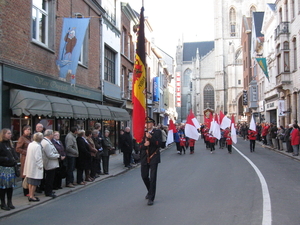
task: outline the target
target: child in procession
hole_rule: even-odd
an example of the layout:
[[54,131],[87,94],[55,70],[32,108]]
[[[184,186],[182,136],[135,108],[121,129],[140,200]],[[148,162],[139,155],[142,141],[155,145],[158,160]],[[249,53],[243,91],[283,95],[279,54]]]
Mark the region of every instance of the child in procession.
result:
[[189,141],[190,150],[190,154],[193,154],[194,153],[195,139],[189,138],[189,139],[188,143]]
[[180,153],[179,154],[181,155],[183,150],[184,153],[185,155],[185,152],[186,148],[185,150],[186,143],[186,139],[184,134],[181,134],[180,141]]
[[229,155],[230,154],[232,153],[232,144],[231,133],[228,133],[227,135],[226,142]]

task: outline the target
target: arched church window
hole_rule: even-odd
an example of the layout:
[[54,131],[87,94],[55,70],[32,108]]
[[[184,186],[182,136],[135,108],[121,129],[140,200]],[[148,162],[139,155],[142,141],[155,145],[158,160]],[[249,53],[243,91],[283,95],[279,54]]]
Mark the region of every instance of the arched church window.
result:
[[204,87],[203,93],[204,97],[203,106],[205,108],[209,108],[214,109],[215,107],[215,106],[214,89],[212,85],[208,84]]
[[188,70],[185,70],[183,79],[182,83],[183,81],[183,86],[185,87],[189,87],[191,77],[192,71],[191,69],[186,69]]
[[235,37],[236,35],[236,12],[234,8],[231,8],[229,13],[230,29],[230,35],[231,37]]

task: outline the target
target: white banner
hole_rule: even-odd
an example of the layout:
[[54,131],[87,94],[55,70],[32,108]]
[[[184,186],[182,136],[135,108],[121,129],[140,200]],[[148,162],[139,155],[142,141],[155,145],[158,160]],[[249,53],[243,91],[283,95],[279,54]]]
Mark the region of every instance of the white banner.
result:
[[285,100],[278,100],[278,116],[285,116]]

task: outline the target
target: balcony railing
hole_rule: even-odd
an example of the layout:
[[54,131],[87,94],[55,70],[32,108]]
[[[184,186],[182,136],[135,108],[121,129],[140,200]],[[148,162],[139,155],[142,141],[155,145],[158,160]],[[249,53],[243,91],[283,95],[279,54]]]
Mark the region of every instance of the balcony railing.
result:
[[275,30],[275,39],[276,39],[282,34],[289,34],[289,22],[281,22],[277,27]]
[[289,73],[283,73],[276,76],[276,84],[277,86],[282,85],[287,85],[291,83],[291,74]]

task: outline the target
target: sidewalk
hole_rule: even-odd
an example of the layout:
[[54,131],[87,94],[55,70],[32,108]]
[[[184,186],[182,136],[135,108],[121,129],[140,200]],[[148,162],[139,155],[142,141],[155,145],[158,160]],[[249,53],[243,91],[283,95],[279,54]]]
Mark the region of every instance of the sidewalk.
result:
[[[105,179],[119,175],[129,170],[131,170],[123,166],[123,154],[118,151],[117,149],[116,154],[110,156],[109,165],[109,175],[102,175],[93,182],[87,182],[86,185],[76,185],[75,188],[71,188],[65,187],[65,179],[63,179],[63,186],[62,184],[63,189],[55,190],[55,194],[57,197],[77,191],[86,187],[94,184]],[[16,183],[17,187],[14,188],[12,200],[13,204],[16,208],[8,211],[0,210],[0,219],[17,213],[18,212],[31,208],[44,203],[53,199],[44,195],[44,193],[35,193],[36,197],[39,197],[40,201],[38,202],[29,202],[27,197],[24,196],[23,193],[22,183],[20,178],[17,179],[20,180]],[[161,149],[161,152],[173,146],[172,144],[165,148],[166,149]],[[139,167],[140,163],[132,166],[134,168]],[[74,172],[75,181],[76,179],[76,169]]]
[[290,153],[286,152],[286,146],[284,143],[285,150],[280,151],[280,150],[270,147],[272,146],[264,145],[262,142],[256,141],[257,144],[259,144],[264,148],[266,148],[274,151],[281,154],[294,159],[300,161],[300,156],[293,156],[293,153]]
[[[71,188],[65,187],[65,179],[63,179],[63,186],[62,184],[63,189],[55,190],[55,194],[57,197],[74,192],[86,187],[94,184],[105,179],[116,176],[125,172],[130,169],[124,167],[123,162],[123,154],[118,151],[115,155],[111,155],[109,163],[109,175],[102,175],[93,182],[87,182],[86,185],[76,185],[75,188]],[[44,193],[36,193],[36,195],[41,200],[38,202],[29,202],[27,196],[26,198],[23,194],[22,182],[18,179],[17,185],[14,189],[12,202],[16,208],[8,211],[0,210],[0,218],[6,217],[16,213],[27,209],[44,203],[53,199],[44,195]],[[134,167],[138,167],[140,165],[134,165]],[[74,174],[76,180],[76,170]]]

